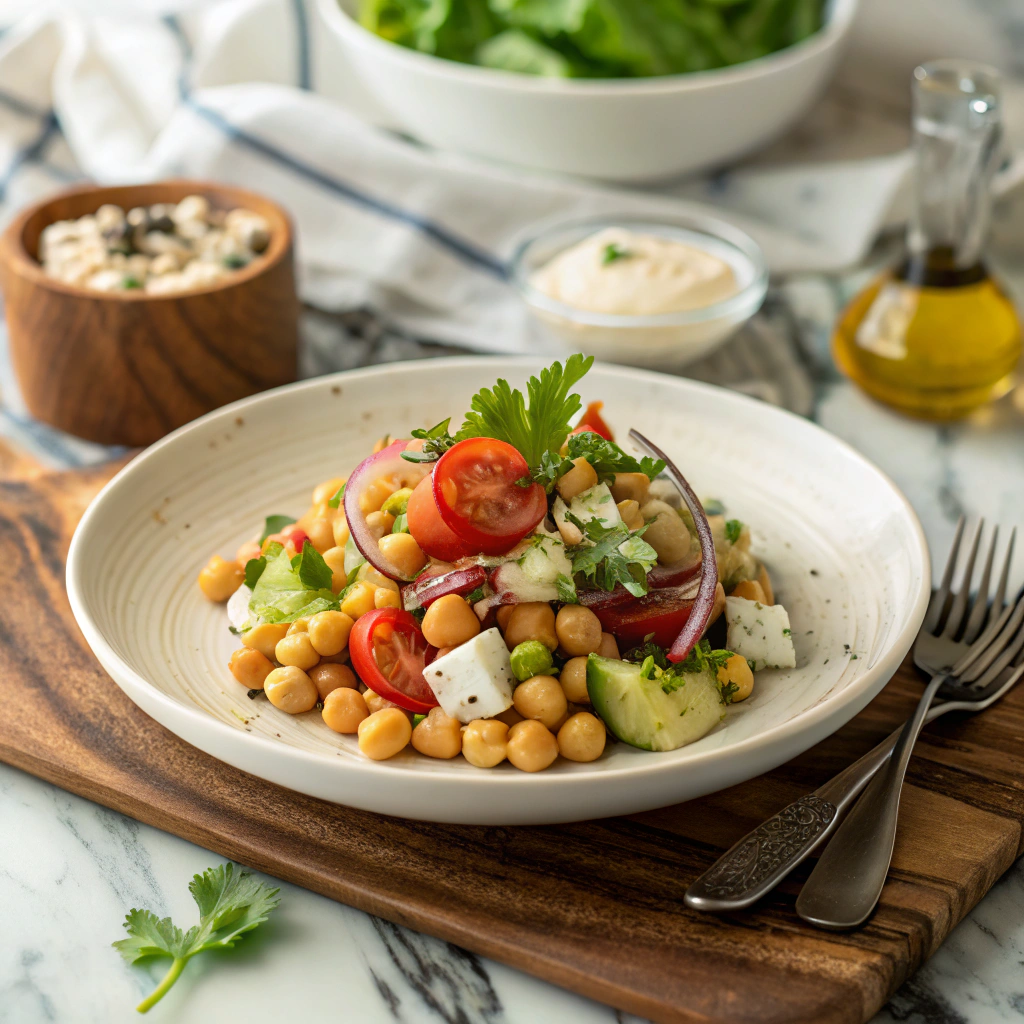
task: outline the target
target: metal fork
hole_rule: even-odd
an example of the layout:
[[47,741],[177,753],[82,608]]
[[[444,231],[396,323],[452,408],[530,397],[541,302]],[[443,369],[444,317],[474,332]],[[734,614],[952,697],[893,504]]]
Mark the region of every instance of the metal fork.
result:
[[1016,528],[1012,529],[992,604],[988,605],[988,593],[999,534],[998,524],[994,527],[984,566],[972,603],[970,593],[970,586],[985,520],[979,520],[971,541],[959,592],[952,593],[952,584],[966,520],[962,515],[957,524],[953,542],[940,584],[929,604],[924,621],[913,648],[913,660],[918,667],[931,674],[948,669],[964,656],[972,644],[979,640],[990,640],[997,631],[995,627],[1006,610],[1006,591],[1015,542]]
[[1005,692],[1024,676],[1024,596],[1019,598],[1008,621],[986,647],[977,642],[950,671],[937,673],[926,688],[914,715],[902,729],[892,755],[873,779],[830,841],[796,900],[797,913],[808,923],[834,930],[855,928],[864,922],[877,904],[889,870],[895,838],[901,790],[913,748],[937,692],[951,701],[981,702],[996,692]]
[[[837,829],[843,814],[888,759],[900,738],[902,727],[853,764],[816,791],[798,799],[739,840],[688,888],[684,900],[695,909],[719,912],[744,909],[768,893]],[[980,523],[957,595],[950,592],[964,526],[961,518],[939,590],[931,602],[915,647],[915,662],[921,645],[922,665],[933,659],[940,663],[931,672],[947,667],[940,662],[957,650],[961,659],[973,649],[962,637],[956,641],[957,628],[947,638],[944,634],[948,623],[961,622],[966,615],[971,630],[976,629],[980,608],[987,613],[986,600],[995,548],[994,536],[976,598],[968,610],[971,579],[980,535]],[[983,616],[984,634],[974,640],[980,651],[1008,624],[1015,606],[1005,607],[1005,590],[1013,548],[1012,533],[991,613]],[[926,723],[952,710],[980,711],[1001,697],[1007,687],[979,700],[953,700],[932,707],[925,716]],[[924,636],[939,641],[933,648],[921,643]]]

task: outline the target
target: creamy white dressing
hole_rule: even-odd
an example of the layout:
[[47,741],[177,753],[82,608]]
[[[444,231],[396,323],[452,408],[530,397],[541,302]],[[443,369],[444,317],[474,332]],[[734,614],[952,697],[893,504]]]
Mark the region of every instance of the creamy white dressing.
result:
[[703,308],[735,295],[740,289],[731,265],[708,251],[665,237],[638,233],[615,227],[602,230],[565,250],[532,274],[530,282],[538,291],[570,307],[590,312],[631,316],[656,315]]

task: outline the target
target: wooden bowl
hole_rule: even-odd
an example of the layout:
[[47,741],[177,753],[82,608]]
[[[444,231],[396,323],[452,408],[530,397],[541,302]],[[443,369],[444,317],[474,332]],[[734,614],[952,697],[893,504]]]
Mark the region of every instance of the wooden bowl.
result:
[[[148,184],[114,187],[85,186],[71,189],[23,211],[0,236],[0,282],[4,295],[12,359],[28,409],[37,418],[77,436],[104,444],[148,445],[175,428],[219,406],[296,379],[299,306],[294,280],[293,229],[284,209],[258,194],[230,186],[189,180],[170,180]],[[221,284],[167,295],[149,295],[140,291],[100,292],[66,284],[46,275],[37,258],[40,234],[49,223],[93,213],[105,202],[129,208],[157,203],[174,203],[191,194],[204,195],[213,207],[228,210],[241,206],[262,214],[272,226],[268,250]]]

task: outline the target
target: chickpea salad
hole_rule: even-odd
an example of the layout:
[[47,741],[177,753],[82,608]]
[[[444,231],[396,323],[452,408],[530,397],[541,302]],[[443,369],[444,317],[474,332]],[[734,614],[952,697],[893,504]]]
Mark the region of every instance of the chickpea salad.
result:
[[558,761],[595,762],[612,739],[649,751],[673,750],[701,738],[724,718],[727,705],[748,699],[761,669],[796,667],[788,613],[775,599],[767,569],[751,550],[751,531],[716,501],[699,501],[670,458],[634,430],[629,437],[644,454],[638,459],[617,444],[597,401],[585,407],[574,390],[593,362],[576,354],[530,378],[524,394],[503,380],[478,392],[457,431],[450,419],[402,438],[384,437],[347,478],[329,478],[313,490],[310,508],[297,519],[275,514],[230,560],[215,554],[198,575],[204,596],[226,605],[230,628],[240,644],[227,665],[236,682],[288,715],[319,713],[330,731],[356,735],[363,756],[383,761],[410,747],[425,757],[464,759],[479,769],[508,763],[526,772],[543,770]]

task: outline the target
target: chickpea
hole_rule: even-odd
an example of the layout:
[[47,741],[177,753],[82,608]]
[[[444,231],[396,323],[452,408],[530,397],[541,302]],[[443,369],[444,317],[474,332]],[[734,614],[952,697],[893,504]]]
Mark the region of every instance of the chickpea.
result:
[[400,709],[389,707],[372,713],[357,724],[359,750],[366,756],[374,760],[385,760],[397,754],[407,746],[411,738],[412,728],[408,718]]
[[320,658],[313,646],[307,633],[301,632],[285,636],[277,645],[275,649],[275,657],[280,664],[301,669],[305,671],[312,668],[319,663]]
[[613,497],[617,503],[626,500],[636,501],[640,507],[647,503],[650,490],[650,481],[646,474],[640,473],[617,473],[610,487]]
[[569,659],[562,668],[559,677],[559,682],[567,700],[576,703],[590,703],[586,680],[588,659],[584,656]]
[[553,652],[558,646],[558,639],[555,628],[555,614],[550,605],[545,602],[522,602],[514,605],[504,632],[505,642],[511,652],[518,644],[528,640],[539,640]]
[[333,520],[332,527],[334,545],[343,550],[349,539],[350,533],[347,521],[344,514],[340,514]]
[[357,619],[362,615],[374,609],[376,588],[372,584],[365,582],[356,582],[347,596],[341,604],[341,611],[353,619]]
[[603,632],[601,643],[597,652],[602,657],[621,661],[621,657],[616,639],[611,633]]
[[578,545],[582,542],[583,536],[582,531],[572,523],[567,520],[556,518],[556,524],[561,538],[565,545],[570,546]]
[[509,619],[515,608],[514,604],[499,605],[499,607],[496,613],[496,621],[499,628],[503,633],[507,628]]
[[330,500],[338,490],[345,482],[345,478],[337,477],[339,478],[332,478],[321,483],[313,489],[311,502],[314,507]]
[[305,617],[300,617],[289,624],[286,635],[290,636],[299,633],[306,632],[308,628],[309,618]]
[[265,623],[256,626],[242,634],[241,641],[244,646],[258,651],[270,660],[274,659],[277,644],[286,636],[288,629],[288,624],[278,623]]
[[248,561],[260,557],[260,544],[256,541],[247,541],[240,546],[236,553],[236,561],[244,568]]
[[262,689],[267,677],[274,667],[271,661],[258,651],[250,648],[242,647],[233,652],[229,662],[229,669],[236,680],[248,689]]
[[347,576],[344,566],[345,560],[345,551],[343,546],[335,546],[322,553],[325,562],[332,571],[332,590],[337,593],[346,586]]
[[515,767],[528,772],[533,772],[545,769],[558,757],[559,749],[555,736],[539,721],[526,720],[510,728],[507,745],[507,757]]
[[581,605],[565,605],[558,612],[555,624],[557,638],[563,649],[569,656],[579,656],[598,651],[602,641],[602,631],[601,622],[593,611]]
[[725,593],[721,582],[716,584],[711,615],[709,619],[709,626],[718,620],[725,609]]
[[244,568],[236,561],[227,561],[219,555],[214,555],[198,575],[198,584],[205,597],[214,603],[225,603],[245,580]]
[[393,591],[382,588],[377,588],[374,595],[374,606],[376,609],[387,608],[402,608],[401,596]]
[[476,636],[480,631],[480,621],[463,597],[456,594],[448,594],[434,601],[428,608],[421,624],[421,630],[427,642],[437,648],[458,646]]
[[369,711],[363,697],[356,689],[348,687],[339,687],[322,696],[323,704],[322,716],[326,725],[334,731],[343,734],[356,733],[361,722],[369,716]]
[[337,689],[344,688],[355,689],[358,685],[357,677],[349,666],[335,663],[322,663],[311,669],[308,674],[316,687],[321,700],[325,700],[330,693]]
[[730,596],[742,598],[763,604],[767,604],[767,598],[764,590],[759,582],[755,580],[747,580],[739,583],[735,586]]
[[639,504],[634,499],[629,499],[618,502],[616,507],[623,522],[630,531],[634,531],[643,527],[644,523]]
[[274,706],[290,714],[297,714],[312,710],[318,699],[317,689],[306,672],[295,666],[276,668],[267,676],[264,686],[267,697]]
[[682,561],[688,556],[691,546],[691,536],[684,522],[676,510],[665,502],[656,499],[648,502],[640,509],[644,519],[649,525],[643,537],[657,552],[659,562],[664,565],[673,565]]
[[314,517],[307,522],[306,531],[312,545],[321,555],[334,546],[333,524],[327,517]]
[[556,487],[559,494],[566,503],[570,502],[573,498],[595,486],[598,482],[597,472],[583,456],[573,460],[573,468],[566,473],[558,480]]
[[374,540],[379,541],[386,535],[390,535],[394,522],[394,517],[387,513],[379,511],[369,513],[366,518],[366,525],[370,534]]
[[374,455],[382,451],[392,443],[392,439],[390,434],[386,434],[376,441],[372,451]]
[[503,723],[510,728],[519,722],[524,721],[523,716],[519,714],[514,706],[507,709],[499,714],[491,717],[494,720]]
[[462,732],[462,753],[466,760],[475,767],[484,768],[494,767],[506,758],[509,728],[505,723],[495,719],[478,719],[470,722]]
[[462,751],[462,740],[461,723],[456,719],[447,715],[440,707],[433,707],[421,722],[413,729],[411,741],[413,747],[426,756],[441,759],[450,759],[455,757]]
[[558,680],[548,675],[539,675],[520,683],[513,692],[513,704],[516,711],[526,719],[537,720],[549,729],[554,728],[567,711],[567,698]]
[[363,514],[367,516],[371,513],[380,511],[385,500],[392,494],[395,489],[387,478],[379,478],[369,484],[359,497],[359,507]]
[[366,582],[378,588],[382,588],[390,590],[397,594],[401,591],[396,582],[378,571],[367,562],[360,566],[356,577],[358,581]]
[[410,578],[416,575],[427,563],[427,557],[411,534],[407,533],[390,534],[379,540],[380,552],[405,576]]
[[754,681],[754,676],[747,661],[740,654],[735,654],[720,667],[717,674],[718,682],[722,685],[734,684],[738,688],[731,697],[733,703],[747,699],[752,692]]
[[564,757],[570,760],[580,762],[590,762],[596,760],[603,752],[606,741],[606,728],[603,722],[596,716],[587,712],[579,712],[569,717],[557,732],[558,751]]
[[371,713],[388,708],[396,708],[411,719],[411,714],[404,709],[399,708],[399,706],[386,698],[383,697],[368,688],[363,694],[364,699]]
[[350,616],[340,611],[328,610],[313,615],[308,621],[307,630],[310,642],[316,653],[321,656],[330,656],[339,654],[347,646],[349,634],[354,623]]
[[775,604],[773,587],[765,565],[760,563],[757,581],[760,584],[765,596],[764,604],[771,605]]

